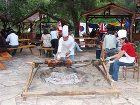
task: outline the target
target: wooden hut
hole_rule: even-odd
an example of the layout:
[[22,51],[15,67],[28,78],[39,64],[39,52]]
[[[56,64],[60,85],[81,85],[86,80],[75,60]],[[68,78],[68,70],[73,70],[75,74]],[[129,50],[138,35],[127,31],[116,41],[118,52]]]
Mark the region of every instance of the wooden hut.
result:
[[[86,24],[88,24],[89,21],[97,18],[106,18],[104,19],[109,18],[114,18],[120,22],[122,28],[122,25],[125,19],[127,19],[130,24],[129,29],[127,30],[129,34],[128,36],[131,41],[132,41],[132,34],[133,30],[132,27],[135,19],[134,14],[134,12],[129,10],[126,8],[125,8],[113,3],[111,3],[106,5],[102,7],[101,7],[91,10],[84,12],[86,13],[80,14],[86,18]],[[87,25],[85,26],[87,27]]]

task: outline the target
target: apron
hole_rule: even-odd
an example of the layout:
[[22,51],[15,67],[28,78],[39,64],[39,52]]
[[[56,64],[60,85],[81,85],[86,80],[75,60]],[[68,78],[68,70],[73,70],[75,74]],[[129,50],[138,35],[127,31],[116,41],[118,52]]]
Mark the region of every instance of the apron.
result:
[[134,63],[135,59],[135,57],[133,57],[129,56],[125,51],[125,57],[121,57],[119,60],[120,62],[129,63]]

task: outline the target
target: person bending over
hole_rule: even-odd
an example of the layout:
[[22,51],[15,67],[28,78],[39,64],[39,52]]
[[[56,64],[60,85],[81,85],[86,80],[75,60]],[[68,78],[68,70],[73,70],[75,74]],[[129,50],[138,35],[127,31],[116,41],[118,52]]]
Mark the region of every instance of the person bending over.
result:
[[59,42],[57,56],[58,60],[60,58],[65,58],[63,59],[70,58],[73,62],[74,60],[74,52],[75,42],[73,37],[71,36],[69,36],[68,31],[68,26],[64,25],[62,31],[62,36],[59,40]]

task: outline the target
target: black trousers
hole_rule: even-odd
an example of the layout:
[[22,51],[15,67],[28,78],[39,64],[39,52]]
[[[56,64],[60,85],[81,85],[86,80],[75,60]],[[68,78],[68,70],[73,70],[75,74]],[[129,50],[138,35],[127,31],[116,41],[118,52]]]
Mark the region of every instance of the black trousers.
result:
[[53,54],[56,54],[58,49],[58,39],[52,39],[51,42],[53,49],[54,47]]

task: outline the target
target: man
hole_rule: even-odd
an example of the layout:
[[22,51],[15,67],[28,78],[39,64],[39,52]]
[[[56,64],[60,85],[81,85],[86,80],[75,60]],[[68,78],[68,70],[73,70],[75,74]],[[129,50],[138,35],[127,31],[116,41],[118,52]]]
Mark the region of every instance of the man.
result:
[[55,27],[54,26],[51,30],[50,34],[51,36],[51,42],[53,49],[54,47],[53,54],[54,55],[56,55],[58,48],[58,33]]
[[11,33],[7,36],[6,41],[7,42],[9,43],[9,47],[18,47],[19,45],[18,39],[18,35],[15,34],[15,31],[11,30]]
[[[19,45],[18,39],[18,35],[16,35],[15,31],[11,30],[10,34],[7,36],[6,41],[7,43],[8,41],[9,45],[8,47],[13,48],[17,48]],[[13,57],[16,53],[17,49],[13,49],[15,50],[11,53]]]
[[113,80],[116,81],[118,80],[118,74],[120,65],[121,66],[130,66],[134,65],[135,60],[136,56],[136,53],[134,48],[132,44],[128,42],[128,40],[126,36],[127,36],[127,31],[122,29],[123,30],[119,30],[118,32],[118,36],[119,40],[122,45],[122,47],[118,54],[117,54],[113,56],[107,58],[110,59],[114,59],[108,62],[110,63],[109,73],[112,77]]
[[107,54],[107,58],[108,57],[115,54],[117,51],[118,53],[117,44],[117,39],[115,35],[114,34],[114,29],[113,28],[110,28],[109,27],[108,32],[105,36],[103,42],[103,50],[105,50]]
[[73,37],[71,36],[69,36],[68,31],[68,26],[66,25],[64,25],[62,31],[62,36],[59,40],[59,42],[57,56],[58,59],[62,58],[66,58],[64,59],[69,58],[73,61],[74,61],[74,52],[75,42]]

